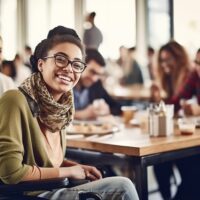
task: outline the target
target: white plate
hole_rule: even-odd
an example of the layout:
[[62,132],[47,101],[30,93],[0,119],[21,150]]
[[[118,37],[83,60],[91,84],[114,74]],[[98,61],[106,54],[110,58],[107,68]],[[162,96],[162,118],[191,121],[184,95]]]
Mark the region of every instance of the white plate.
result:
[[103,123],[98,122],[98,124],[95,120],[95,123],[83,121],[80,122],[82,123],[78,123],[76,120],[74,123],[67,128],[67,134],[76,134],[93,135],[103,135],[119,131],[119,129],[118,127],[114,125],[110,125]]

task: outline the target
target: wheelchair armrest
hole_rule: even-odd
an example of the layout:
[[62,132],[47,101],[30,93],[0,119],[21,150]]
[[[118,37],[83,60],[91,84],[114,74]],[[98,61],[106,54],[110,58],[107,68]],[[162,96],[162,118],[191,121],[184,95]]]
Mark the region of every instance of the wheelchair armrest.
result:
[[88,182],[88,180],[74,180],[66,178],[55,178],[53,179],[37,180],[31,181],[27,181],[16,184],[0,184],[0,194],[7,194],[11,193],[14,194],[18,194],[22,193],[26,191],[35,191],[46,190],[50,190],[60,188],[69,187],[73,187],[78,185],[83,184]]

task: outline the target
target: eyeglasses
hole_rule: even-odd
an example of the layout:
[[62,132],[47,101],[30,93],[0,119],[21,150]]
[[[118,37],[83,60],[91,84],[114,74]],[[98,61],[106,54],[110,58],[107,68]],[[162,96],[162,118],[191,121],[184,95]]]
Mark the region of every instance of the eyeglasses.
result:
[[73,72],[77,73],[81,73],[85,70],[86,66],[86,64],[80,61],[75,61],[77,60],[71,61],[66,57],[66,56],[58,54],[54,54],[56,55],[48,56],[47,56],[42,59],[53,58],[54,58],[56,66],[60,67],[61,68],[67,67],[69,63],[70,64],[71,64],[73,71]]
[[194,60],[194,63],[199,66],[200,66],[200,61],[196,60]]

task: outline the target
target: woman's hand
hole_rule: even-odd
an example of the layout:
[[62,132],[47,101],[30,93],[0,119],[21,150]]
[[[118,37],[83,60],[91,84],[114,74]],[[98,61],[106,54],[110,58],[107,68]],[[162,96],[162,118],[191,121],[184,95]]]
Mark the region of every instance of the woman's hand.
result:
[[59,177],[65,177],[75,179],[86,179],[86,175],[85,170],[81,165],[74,165],[76,166],[67,167],[63,167],[59,168]]
[[102,178],[102,174],[101,173],[96,167],[92,166],[84,165],[80,165],[85,171],[86,179],[88,179],[92,181],[97,180]]
[[59,168],[59,177],[66,177],[74,179],[88,179],[92,181],[97,180],[102,178],[101,172],[95,167],[86,165],[85,165],[78,164],[70,167],[63,167]]

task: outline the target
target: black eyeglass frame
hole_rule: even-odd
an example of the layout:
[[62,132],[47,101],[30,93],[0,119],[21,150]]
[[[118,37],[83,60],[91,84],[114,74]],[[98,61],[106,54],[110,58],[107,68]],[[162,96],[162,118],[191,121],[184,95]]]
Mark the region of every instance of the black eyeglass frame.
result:
[[[78,73],[82,73],[85,69],[87,67],[86,63],[82,62],[83,61],[73,60],[74,61],[69,60],[66,56],[59,54],[55,54],[53,55],[44,57],[43,59],[54,58],[55,64],[57,66],[61,68],[67,67],[70,63],[73,70],[73,72]],[[59,56],[65,58],[67,62],[66,65],[60,65],[62,64],[55,61],[57,61],[56,57]],[[83,66],[83,69],[79,71],[75,70],[77,69],[73,67],[74,62],[75,63],[79,63],[80,65],[80,62]]]

